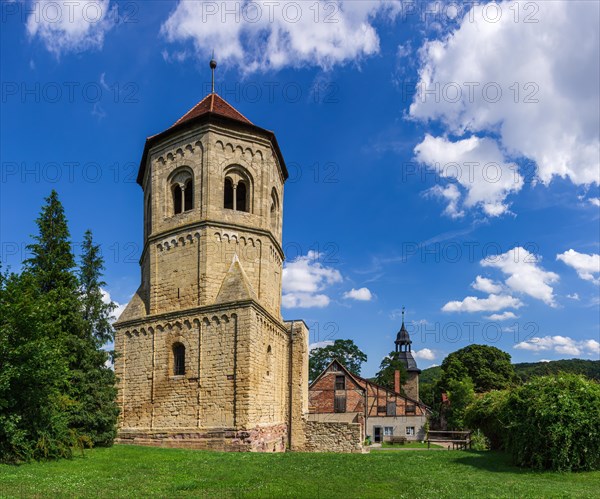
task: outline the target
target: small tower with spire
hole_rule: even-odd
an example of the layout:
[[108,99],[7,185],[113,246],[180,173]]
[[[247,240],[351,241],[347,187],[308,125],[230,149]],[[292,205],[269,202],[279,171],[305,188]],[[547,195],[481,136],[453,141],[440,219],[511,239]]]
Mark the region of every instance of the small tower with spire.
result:
[[421,371],[417,366],[417,364],[412,354],[412,342],[409,334],[405,326],[405,308],[403,305],[402,312],[402,324],[395,341],[395,346],[396,358],[403,363],[407,373],[407,379],[400,383],[408,397],[419,400],[419,375]]

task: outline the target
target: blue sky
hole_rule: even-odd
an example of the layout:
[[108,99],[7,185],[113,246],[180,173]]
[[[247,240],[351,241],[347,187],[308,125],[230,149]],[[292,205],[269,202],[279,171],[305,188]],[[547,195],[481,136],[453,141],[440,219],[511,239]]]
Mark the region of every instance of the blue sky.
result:
[[105,255],[107,290],[114,301],[124,305],[138,286],[142,231],[141,190],[134,181],[145,138],[167,128],[207,94],[210,77],[208,62],[213,48],[218,62],[217,91],[255,124],[275,131],[290,171],[284,206],[284,248],[287,258],[284,285],[284,319],[303,319],[311,328],[311,343],[351,337],[369,356],[362,373],[374,375],[383,356],[392,350],[404,306],[420,368],[440,363],[447,354],[472,342],[497,345],[519,362],[578,357],[596,359],[600,357],[600,201],[598,4],[589,2],[505,3],[462,6],[441,2],[281,2],[275,6],[258,2],[101,2],[2,2],[1,225],[2,262],[18,271],[44,197],[56,188],[66,209],[75,243],[91,228]]

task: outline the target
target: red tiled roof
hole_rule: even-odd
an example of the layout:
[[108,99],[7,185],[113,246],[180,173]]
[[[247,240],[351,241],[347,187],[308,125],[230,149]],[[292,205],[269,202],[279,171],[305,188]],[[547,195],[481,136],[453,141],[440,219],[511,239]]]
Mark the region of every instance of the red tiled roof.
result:
[[218,95],[214,93],[211,93],[204,98],[177,121],[173,125],[172,127],[193,119],[197,117],[208,113],[212,113],[236,120],[248,124],[253,124],[249,120]]

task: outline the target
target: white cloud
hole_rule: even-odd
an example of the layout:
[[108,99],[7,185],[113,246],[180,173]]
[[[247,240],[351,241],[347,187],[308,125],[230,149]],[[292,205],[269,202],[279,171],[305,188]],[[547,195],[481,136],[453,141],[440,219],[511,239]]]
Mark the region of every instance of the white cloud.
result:
[[186,58],[191,55],[205,59],[213,48],[219,50],[216,54],[218,61],[238,66],[243,73],[280,69],[286,67],[316,66],[326,69],[379,53],[379,38],[373,23],[375,17],[393,19],[398,13],[401,6],[399,2],[389,0],[377,2],[340,0],[335,2],[270,2],[262,0],[220,1],[181,0],[160,29],[168,42],[191,43],[194,49],[187,48],[174,54],[176,58]]
[[587,355],[591,355],[596,358],[600,358],[600,343],[594,339],[584,340],[576,340],[570,337],[556,335],[554,336],[535,337],[525,341],[518,343],[513,347],[516,349],[521,349],[535,352],[548,351],[553,351],[560,354],[578,356]]
[[504,274],[509,276],[504,282],[510,289],[530,296],[534,298],[538,299],[551,306],[556,306],[555,302],[554,291],[550,284],[559,281],[559,276],[553,272],[547,271],[538,265],[541,260],[540,258],[521,247],[516,247],[503,254],[489,257],[481,261],[481,265],[485,267],[491,267],[500,269]]
[[126,307],[127,303],[122,304],[112,300],[110,293],[106,290],[101,288],[100,290],[102,294],[102,300],[106,305],[112,301],[116,306],[112,313],[112,317],[111,322],[115,322],[119,317]]
[[[439,185],[430,190],[431,193],[445,198],[448,203],[445,213],[455,219],[463,215],[462,207],[470,209],[480,207],[487,216],[495,217],[504,214],[509,209],[505,199],[510,193],[520,191],[523,185],[523,178],[519,175],[515,164],[505,162],[503,154],[494,140],[487,138],[472,137],[454,142],[444,137],[436,137],[426,134],[424,140],[414,148],[415,158],[443,178],[455,182],[442,189]],[[458,188],[459,184],[465,192],[464,198]]]
[[330,302],[330,298],[321,291],[331,285],[342,281],[342,277],[339,271],[333,268],[324,266],[319,260],[322,255],[310,250],[307,255],[298,257],[294,260],[286,264],[283,270],[282,283],[283,294],[282,299],[282,307],[287,308],[319,308],[326,307]]
[[461,193],[455,184],[449,184],[444,187],[436,185],[426,191],[425,194],[434,197],[440,198],[446,201],[447,205],[444,211],[445,214],[454,219],[463,217],[466,213],[459,208],[459,204],[461,196]]
[[447,312],[495,312],[507,308],[520,308],[523,304],[519,299],[506,295],[498,295],[492,294],[487,298],[480,298],[472,296],[468,296],[461,301],[451,301],[447,303],[442,307],[442,311]]
[[545,362],[543,363],[552,362],[548,359],[540,359],[540,362]]
[[567,265],[575,269],[578,275],[581,279],[590,281],[596,284],[600,284],[600,276],[597,277],[593,274],[600,274],[600,254],[588,254],[580,253],[572,249],[570,249],[564,253],[556,255],[556,259],[562,261]]
[[116,7],[112,6],[110,0],[80,0],[76,1],[60,0],[44,1],[34,1],[29,8],[31,9],[26,23],[27,32],[31,38],[38,37],[44,44],[47,50],[58,57],[65,53],[72,52],[76,53],[92,49],[102,48],[105,35],[116,23]]
[[357,289],[352,288],[350,291],[344,293],[343,297],[347,299],[352,299],[360,301],[370,301],[372,298],[372,294],[370,290],[365,287]]
[[498,314],[490,314],[492,315],[485,317],[489,320],[494,321],[502,321],[512,319],[516,319],[518,318],[514,313],[509,311],[505,311],[505,312]]
[[595,206],[600,207],[600,198],[589,198],[588,201]]
[[[492,132],[497,137],[500,149],[512,157],[526,157],[536,162],[538,179],[548,184],[554,176],[567,177],[575,184],[599,183],[600,132],[599,107],[600,41],[597,26],[600,3],[578,1],[564,2],[552,1],[535,3],[536,13],[526,22],[523,2],[504,1],[496,4],[503,15],[495,22],[490,21],[492,14],[487,2],[474,6],[455,29],[442,39],[425,42],[420,53],[421,61],[417,94],[410,108],[410,116],[424,121],[439,120],[445,127],[447,132],[460,137]],[[502,200],[498,193],[493,206],[500,207]],[[450,141],[442,137],[439,144],[428,144],[440,147]],[[464,140],[458,139],[454,146],[462,149]],[[520,22],[515,22],[515,12],[520,14]],[[488,145],[488,151],[496,152]]]
[[414,358],[418,359],[429,360],[434,360],[436,357],[435,353],[430,349],[426,348],[422,348],[424,349],[414,351],[413,354]]
[[475,280],[471,285],[475,290],[481,291],[485,293],[492,294],[499,294],[502,290],[502,286],[492,280],[478,275]]

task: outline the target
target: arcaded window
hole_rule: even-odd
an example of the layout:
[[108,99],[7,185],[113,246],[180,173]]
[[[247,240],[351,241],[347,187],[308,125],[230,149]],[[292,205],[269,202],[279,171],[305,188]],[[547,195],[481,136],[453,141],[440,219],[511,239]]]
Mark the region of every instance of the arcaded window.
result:
[[224,208],[236,211],[248,212],[252,212],[252,189],[253,184],[251,176],[246,169],[238,165],[226,168],[224,178],[223,189]]
[[179,343],[175,343],[173,346],[173,374],[176,376],[185,375],[185,348],[183,344]]
[[226,177],[224,184],[224,208],[229,209],[234,209],[234,195],[233,182],[230,177]]
[[189,211],[194,208],[194,180],[192,172],[188,167],[182,167],[174,172],[171,176],[169,183],[172,195],[172,200],[173,214],[179,214],[183,212]]

